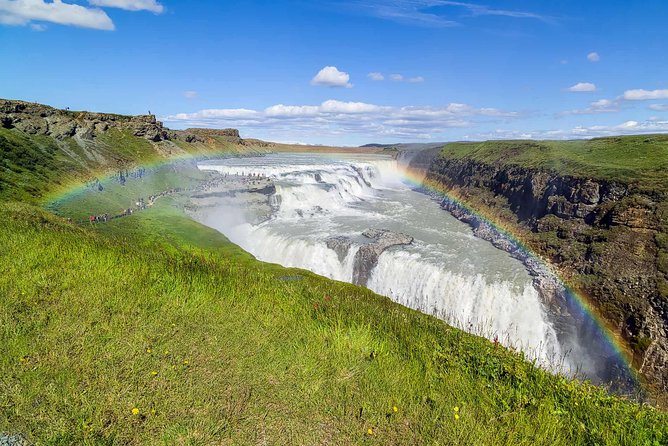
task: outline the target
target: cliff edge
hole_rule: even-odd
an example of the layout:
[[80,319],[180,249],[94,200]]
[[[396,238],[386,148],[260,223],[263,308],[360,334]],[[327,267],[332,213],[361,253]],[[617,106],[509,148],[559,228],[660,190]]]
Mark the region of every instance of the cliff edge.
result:
[[418,159],[414,167],[424,170],[429,181],[435,181],[451,194],[497,220],[511,226],[531,248],[558,269],[568,282],[586,295],[615,332],[625,340],[633,354],[634,364],[646,380],[660,393],[668,393],[668,292],[668,140],[666,134],[595,139],[588,141],[548,142],[504,141],[475,144],[456,143],[447,145],[428,159]]

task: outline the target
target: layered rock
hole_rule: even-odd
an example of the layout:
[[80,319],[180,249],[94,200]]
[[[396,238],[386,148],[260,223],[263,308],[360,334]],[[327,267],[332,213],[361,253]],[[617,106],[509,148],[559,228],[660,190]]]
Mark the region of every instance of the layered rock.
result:
[[[393,246],[408,245],[413,242],[413,237],[401,233],[397,233],[386,229],[367,229],[362,234],[365,240],[358,249],[355,254],[353,261],[353,270],[352,283],[359,285],[366,286],[371,274],[371,272],[376,265],[380,256],[384,251]],[[326,240],[327,247],[335,251],[341,261],[348,255],[350,249],[353,245],[353,240],[345,236],[333,236]]]
[[71,137],[78,136],[85,139],[90,139],[100,135],[111,128],[127,129],[131,131],[134,136],[142,137],[155,142],[170,139],[170,132],[152,115],[127,116],[111,114],[87,112],[74,112],[57,109],[39,104],[17,101],[0,100],[0,114],[2,118],[1,125],[5,128],[15,128],[29,135],[47,135],[59,140]]
[[216,129],[194,128],[187,128],[184,132],[191,135],[194,135],[204,140],[207,138],[219,138],[229,142],[238,143],[242,141],[238,130],[230,128],[226,129]]
[[[203,134],[200,129],[195,130],[179,131],[169,130],[151,114],[147,115],[129,116],[116,114],[63,110],[39,104],[20,101],[0,99],[0,126],[9,129],[15,128],[29,135],[44,135],[60,140],[74,137],[83,140],[92,140],[111,129],[128,130],[134,136],[141,137],[153,142],[180,140],[187,142],[204,142]],[[226,135],[234,135],[235,139],[240,140],[238,131],[231,129],[223,131]]]
[[[554,172],[517,166],[496,166],[468,159],[451,159],[434,156],[430,162],[423,159],[419,169],[428,164],[427,179],[437,182],[475,207],[523,230],[524,241],[546,258],[590,297],[597,308],[634,350],[634,361],[644,376],[662,393],[668,391],[668,321],[668,294],[664,275],[657,267],[662,254],[658,241],[665,235],[668,218],[668,197],[656,190],[640,190],[629,184],[599,179],[560,175]],[[516,250],[508,240],[494,236],[489,225],[447,199],[442,206],[462,220],[471,224],[477,235],[510,252]]]
[[379,257],[385,250],[393,246],[406,245],[413,243],[413,237],[400,233],[393,232],[385,229],[368,229],[361,234],[371,241],[362,245],[358,250],[354,258],[353,277],[353,283],[360,285],[366,285],[370,276],[371,272],[376,265]]

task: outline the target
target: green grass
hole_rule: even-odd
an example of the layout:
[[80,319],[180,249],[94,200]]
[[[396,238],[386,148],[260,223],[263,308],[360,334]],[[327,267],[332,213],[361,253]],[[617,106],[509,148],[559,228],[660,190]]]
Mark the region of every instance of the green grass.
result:
[[[0,204],[0,410],[0,431],[23,432],[40,444],[294,444],[663,444],[668,438],[668,416],[664,413],[608,396],[602,390],[550,375],[514,354],[484,339],[461,332],[432,317],[408,309],[361,288],[321,278],[310,273],[257,262],[214,232],[201,227],[196,235],[161,242],[157,235],[166,226],[173,234],[193,234],[195,224],[165,202],[162,227],[146,226],[141,235],[120,231],[105,235],[71,225],[34,207],[16,204]],[[150,212],[128,218],[152,219]]]
[[65,191],[80,183],[118,171],[152,163],[167,162],[169,158],[178,155],[189,155],[202,157],[226,154],[235,154],[256,153],[262,150],[250,145],[238,145],[223,141],[212,141],[206,144],[199,143],[195,144],[178,141],[153,144],[143,138],[133,136],[129,130],[110,129],[103,134],[81,145],[71,138],[60,141],[42,135],[28,135],[16,130],[0,128],[0,199],[37,203],[48,202],[53,196]]
[[556,172],[561,175],[602,179],[636,185],[641,189],[668,191],[668,135],[641,135],[599,138],[588,140],[556,141],[489,141],[478,143],[450,143],[445,145],[441,153],[441,157],[458,159],[467,158],[495,165],[514,165],[531,168],[540,168]]
[[[86,149],[69,140],[58,142],[0,128],[0,332],[0,432],[25,433],[34,443],[52,445],[79,444],[390,444],[551,445],[632,444],[656,446],[668,442],[668,414],[606,394],[604,390],[546,373],[515,353],[355,286],[329,280],[307,272],[259,262],[215,231],[190,220],[182,211],[186,198],[180,194],[160,199],[151,209],[101,225],[76,225],[30,204],[3,201],[8,199],[37,203],[78,181],[168,156],[149,143],[122,132],[110,131]],[[70,195],[48,205],[48,209],[78,221],[92,214],[119,212],[139,198],[174,187],[190,188],[207,176],[187,162],[155,168],[142,180],[131,179],[123,186],[112,180],[104,182],[104,191]],[[250,148],[221,143],[209,148],[178,142],[177,146],[186,153],[248,152]]]

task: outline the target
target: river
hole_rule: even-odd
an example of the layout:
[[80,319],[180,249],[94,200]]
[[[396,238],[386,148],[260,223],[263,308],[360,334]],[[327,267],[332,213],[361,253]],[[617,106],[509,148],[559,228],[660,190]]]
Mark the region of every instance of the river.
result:
[[[403,305],[440,318],[452,325],[520,350],[545,368],[566,373],[591,369],[590,359],[574,351],[573,341],[566,347],[556,332],[550,311],[533,285],[531,277],[522,263],[489,243],[474,236],[470,228],[441,209],[438,202],[414,189],[403,177],[394,158],[375,155],[340,155],[285,153],[257,157],[235,158],[199,163],[199,169],[216,171],[224,175],[270,178],[275,186],[275,193],[269,197],[273,208],[271,217],[261,222],[250,222],[246,213],[223,201],[200,211],[197,217],[201,222],[223,233],[232,241],[262,261],[306,269],[336,280],[353,282],[356,267],[355,256],[360,246],[371,241],[361,234],[368,229],[383,229],[411,236],[415,240],[409,245],[393,246],[382,252],[371,269],[365,286]],[[348,240],[348,250],[335,250],[327,245],[333,237]]]

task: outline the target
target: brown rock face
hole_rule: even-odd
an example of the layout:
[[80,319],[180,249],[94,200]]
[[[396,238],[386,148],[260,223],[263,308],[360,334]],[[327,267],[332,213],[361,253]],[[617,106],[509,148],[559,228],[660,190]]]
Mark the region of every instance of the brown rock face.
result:
[[533,249],[546,258],[590,297],[599,310],[633,350],[635,365],[659,394],[668,395],[668,284],[665,271],[668,266],[668,196],[658,191],[636,190],[632,185],[592,178],[580,178],[516,166],[495,166],[467,159],[449,159],[434,157],[428,168],[428,179],[440,182],[446,189],[455,192],[476,208],[485,210],[500,220],[516,226],[523,232],[525,240]]
[[216,129],[194,128],[187,128],[184,132],[188,134],[193,135],[200,138],[200,139],[205,140],[208,138],[220,138],[226,141],[237,143],[239,143],[242,141],[238,130],[229,128],[227,129]]
[[89,112],[76,112],[58,109],[40,104],[0,99],[0,126],[10,129],[15,128],[30,135],[45,135],[61,140],[75,136],[81,140],[91,140],[111,129],[128,130],[135,136],[144,138],[152,142],[178,140],[190,143],[206,143],[209,138],[216,138],[238,144],[244,144],[237,129],[188,129],[184,131],[170,130],[164,127],[162,122],[156,120],[155,115],[147,115],[129,116],[113,114]]
[[2,118],[1,124],[5,128],[15,128],[30,135],[45,135],[60,140],[77,135],[82,138],[87,139],[93,138],[112,128],[129,129],[134,136],[139,136],[155,142],[170,139],[170,133],[156,119],[154,115],[126,116],[121,115],[87,112],[72,112],[53,108],[44,105],[17,101],[0,100],[0,114]]

